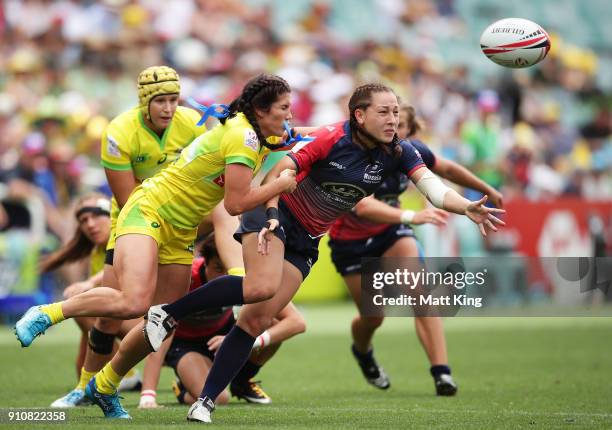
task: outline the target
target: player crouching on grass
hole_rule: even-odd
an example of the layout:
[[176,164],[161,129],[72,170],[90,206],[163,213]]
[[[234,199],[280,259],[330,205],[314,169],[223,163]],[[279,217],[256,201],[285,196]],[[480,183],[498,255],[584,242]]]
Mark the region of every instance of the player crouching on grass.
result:
[[[166,364],[174,369],[178,380],[172,385],[179,403],[191,404],[197,400],[210,369],[216,352],[221,345],[225,336],[235,324],[235,320],[232,306],[195,312],[178,324],[172,343],[165,357]],[[267,404],[271,403],[271,399],[253,379],[263,365],[276,353],[282,342],[305,331],[305,321],[293,304],[289,303],[276,317],[274,325],[259,336],[254,343],[250,357],[230,384],[229,391],[232,396],[245,400],[250,403]],[[215,246],[214,236],[210,235],[203,243],[200,251],[201,257],[193,261],[190,292],[209,281],[227,274],[227,270],[222,264]],[[229,400],[229,393],[225,389],[217,398],[218,404],[226,404]]]

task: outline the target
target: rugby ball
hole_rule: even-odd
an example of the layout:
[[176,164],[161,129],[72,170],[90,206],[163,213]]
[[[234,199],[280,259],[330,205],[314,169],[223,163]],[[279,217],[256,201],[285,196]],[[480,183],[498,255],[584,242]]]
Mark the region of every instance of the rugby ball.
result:
[[512,68],[525,68],[536,64],[545,58],[551,46],[549,36],[543,28],[530,20],[519,18],[507,18],[495,22],[485,29],[480,40],[480,45],[483,53],[492,61],[501,66]]

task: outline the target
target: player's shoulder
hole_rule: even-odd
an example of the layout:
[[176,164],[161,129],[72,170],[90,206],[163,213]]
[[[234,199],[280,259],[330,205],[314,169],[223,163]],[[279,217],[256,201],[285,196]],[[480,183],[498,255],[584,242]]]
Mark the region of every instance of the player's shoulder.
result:
[[348,134],[348,121],[343,121],[323,126],[314,131],[311,136],[316,138],[316,140],[331,140],[336,142],[340,140]]
[[348,122],[340,122],[327,125],[321,127],[308,135],[314,139],[312,141],[303,145],[298,145],[291,151],[297,152],[303,149],[310,151],[321,151],[325,154],[329,154],[332,148],[338,145],[342,145],[348,141],[346,138],[348,134]]
[[197,123],[201,117],[199,113],[193,109],[186,107],[182,106],[178,106],[175,113],[173,120],[182,125],[188,125],[195,129]]
[[111,135],[117,138],[128,138],[137,132],[141,125],[139,117],[139,108],[134,108],[120,114],[110,121],[106,130],[107,135]]
[[241,144],[255,151],[258,151],[260,147],[260,143],[257,134],[252,126],[248,121],[244,115],[239,113],[238,115],[227,120],[224,126],[224,130],[223,139],[226,143]]
[[429,151],[427,147],[423,144],[420,144],[416,141],[408,139],[405,139],[400,141],[400,143],[399,143],[402,148],[402,152],[403,154],[406,150],[407,152],[416,154],[420,156],[421,154],[421,150],[424,150]]

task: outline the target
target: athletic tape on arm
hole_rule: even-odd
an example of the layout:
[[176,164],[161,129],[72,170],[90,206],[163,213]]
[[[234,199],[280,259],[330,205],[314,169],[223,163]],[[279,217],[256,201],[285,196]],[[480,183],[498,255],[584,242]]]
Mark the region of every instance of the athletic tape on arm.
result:
[[452,190],[447,186],[436,176],[432,172],[428,170],[423,175],[416,184],[417,187],[422,194],[424,194],[431,203],[438,208],[443,209],[444,195],[448,192]]

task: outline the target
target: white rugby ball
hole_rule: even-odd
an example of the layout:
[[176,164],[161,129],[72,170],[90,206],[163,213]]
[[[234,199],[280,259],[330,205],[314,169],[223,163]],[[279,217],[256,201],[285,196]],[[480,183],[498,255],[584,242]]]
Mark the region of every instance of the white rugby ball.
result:
[[492,61],[502,66],[512,68],[524,68],[536,64],[545,58],[551,46],[549,36],[543,28],[530,20],[519,18],[508,18],[497,21],[485,29],[481,36],[480,43],[483,53]]

